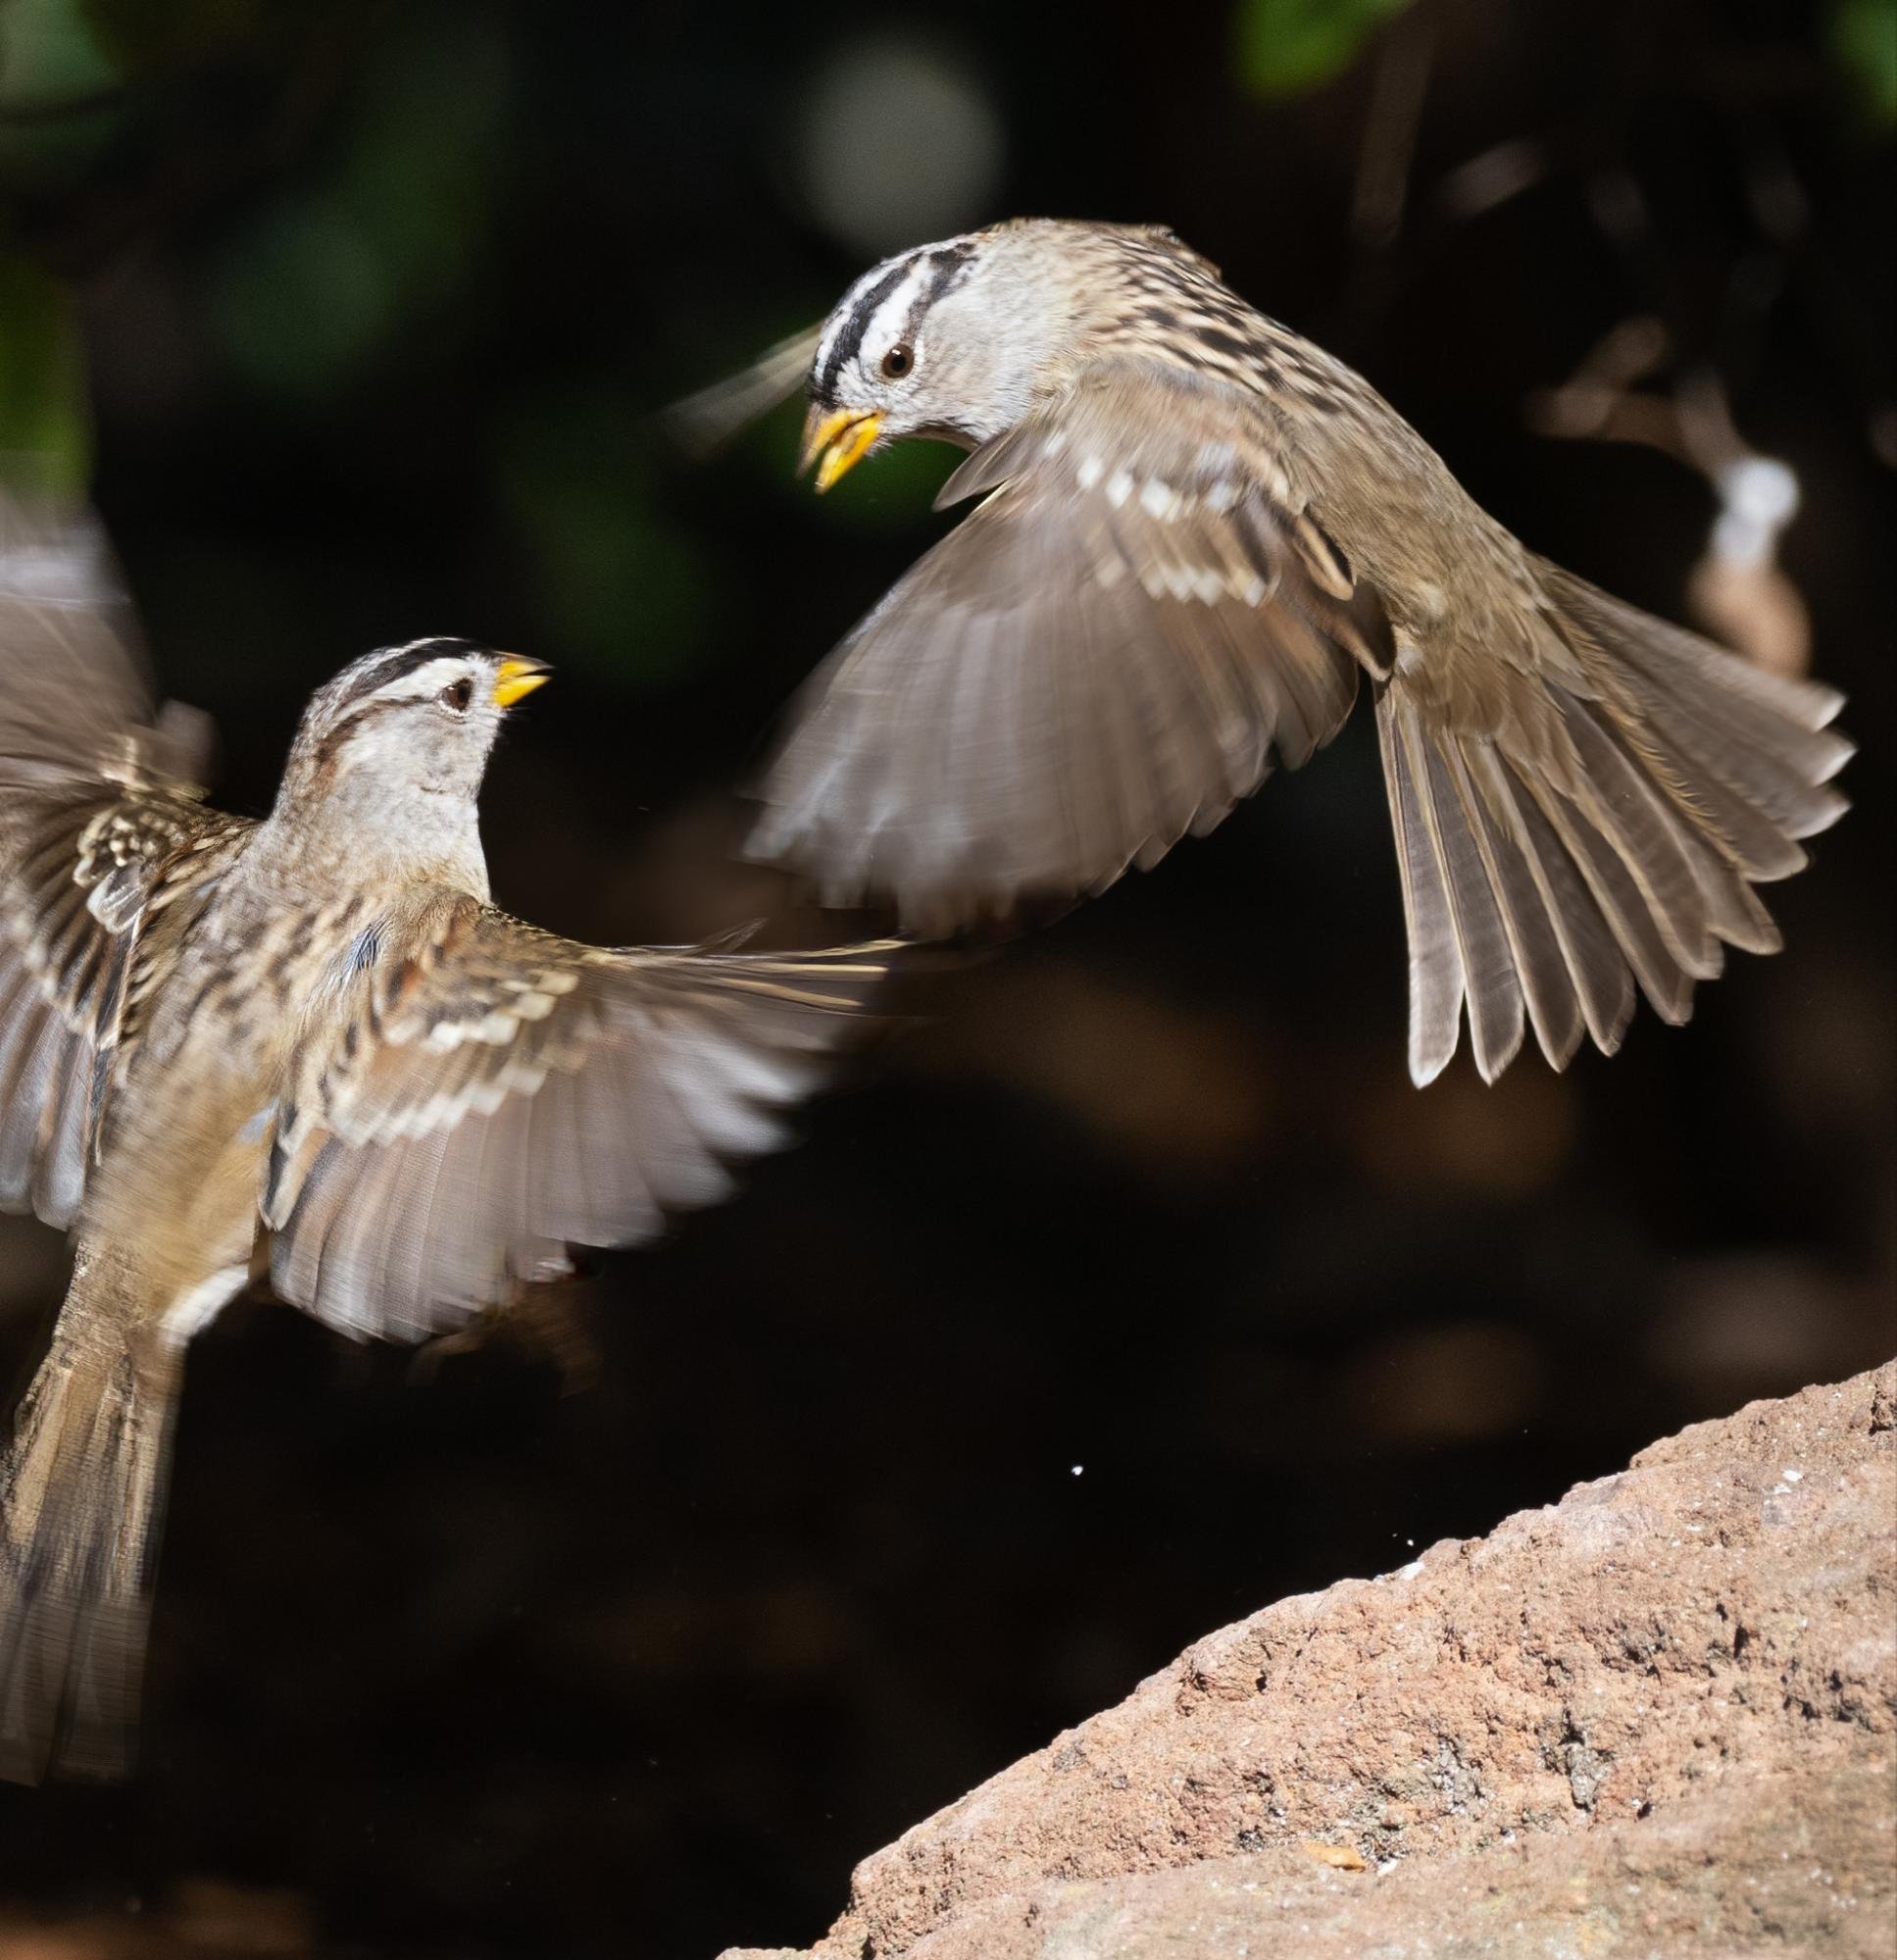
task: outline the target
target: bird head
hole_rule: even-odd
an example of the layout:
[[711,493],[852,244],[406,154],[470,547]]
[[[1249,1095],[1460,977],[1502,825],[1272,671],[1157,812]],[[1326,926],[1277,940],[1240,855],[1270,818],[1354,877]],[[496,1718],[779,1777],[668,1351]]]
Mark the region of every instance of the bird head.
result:
[[472,823],[474,806],[496,736],[507,712],[550,676],[544,664],[458,638],[432,637],[374,650],[348,666],[314,696],[303,718],[284,775],[279,810],[287,799],[308,806],[318,799],[328,813],[359,817],[388,838],[412,837],[420,841]]
[[972,448],[1015,427],[1034,404],[1059,388],[1072,371],[1075,338],[1091,303],[1082,270],[1084,236],[1100,228],[1025,220],[917,248],[883,262],[857,280],[825,322],[809,374],[803,467],[816,467],[818,490],[826,490],[871,450],[906,436],[941,439]]

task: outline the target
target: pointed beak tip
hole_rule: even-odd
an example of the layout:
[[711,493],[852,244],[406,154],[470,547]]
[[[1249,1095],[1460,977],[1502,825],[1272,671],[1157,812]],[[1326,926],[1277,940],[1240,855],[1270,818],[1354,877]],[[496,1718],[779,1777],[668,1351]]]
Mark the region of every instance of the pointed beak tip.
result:
[[877,414],[858,415],[844,409],[825,413],[814,407],[807,420],[798,473],[802,474],[816,466],[815,488],[819,495],[828,490],[874,446],[882,431],[882,418]]
[[508,655],[503,658],[496,670],[492,698],[496,707],[506,710],[545,683],[552,677],[552,668],[545,663],[525,657]]

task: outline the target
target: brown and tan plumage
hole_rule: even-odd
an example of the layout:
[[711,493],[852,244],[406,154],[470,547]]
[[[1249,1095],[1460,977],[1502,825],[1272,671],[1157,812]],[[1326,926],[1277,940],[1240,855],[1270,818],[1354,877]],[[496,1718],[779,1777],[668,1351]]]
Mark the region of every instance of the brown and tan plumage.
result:
[[525,1282],[566,1270],[568,1248],[650,1239],[668,1214],[723,1197],[732,1165],[780,1141],[782,1112],[811,1087],[887,963],[879,945],[792,957],[721,949],[597,949],[535,930],[491,906],[474,803],[501,717],[545,670],[457,639],[379,649],[347,669],[311,702],[271,815],[253,824],[209,810],[189,777],[189,721],[156,716],[126,640],[116,582],[93,527],[30,515],[0,497],[0,1202],[76,1231],[75,1279],[0,1466],[0,1775],[115,1774],[126,1765],[172,1415],[188,1339],[254,1276],[267,1273],[283,1298],[355,1334],[413,1339],[512,1300]]
[[893,896],[906,923],[934,931],[1011,908],[1022,895],[1094,892],[1217,822],[1279,761],[1297,767],[1338,730],[1362,685],[1373,692],[1411,944],[1411,1073],[1426,1082],[1453,1057],[1465,1015],[1478,1070],[1492,1080],[1531,1029],[1550,1062],[1564,1067],[1585,1035],[1612,1052],[1641,991],[1670,1022],[1687,1018],[1694,981],[1719,973],[1724,944],[1770,952],[1779,940],[1752,887],[1802,866],[1801,844],[1846,807],[1828,782],[1852,750],[1827,728],[1840,698],[1823,687],[1780,679],[1613,599],[1531,554],[1471,500],[1421,437],[1356,374],[1231,294],[1206,261],[1153,228],[1023,221],[904,254],[866,274],[824,325],[811,365],[807,452],[824,488],[881,442],[919,434],[972,449],[941,500],[985,499],[905,576],[816,674],[763,780],[754,853],[807,870],[832,902]]

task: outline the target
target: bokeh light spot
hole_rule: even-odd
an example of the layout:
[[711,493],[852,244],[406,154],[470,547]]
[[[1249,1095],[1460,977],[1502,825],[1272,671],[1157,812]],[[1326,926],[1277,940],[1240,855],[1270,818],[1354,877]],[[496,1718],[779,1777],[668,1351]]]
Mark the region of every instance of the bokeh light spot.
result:
[[987,206],[998,185],[1004,150],[1002,126],[986,90],[964,62],[925,41],[884,40],[852,43],[822,68],[801,109],[797,162],[804,191],[817,218],[844,243],[873,258],[921,240],[960,230],[992,215]]

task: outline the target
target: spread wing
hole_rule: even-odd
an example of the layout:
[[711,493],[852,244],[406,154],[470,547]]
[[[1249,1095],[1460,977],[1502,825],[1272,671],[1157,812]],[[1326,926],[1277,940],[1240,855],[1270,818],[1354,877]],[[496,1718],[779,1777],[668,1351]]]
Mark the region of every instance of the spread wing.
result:
[[184,716],[157,716],[132,636],[129,611],[99,528],[91,519],[26,508],[0,493],[0,1208],[31,1208],[52,1225],[70,1225],[83,1191],[105,1090],[144,980],[143,948],[152,919],[200,883],[220,860],[217,847],[246,827],[203,807],[195,783],[194,728]]
[[992,491],[964,523],[920,560],[811,679],[760,791],[768,807],[749,843],[753,854],[811,872],[832,904],[893,894],[907,927],[942,931],[1030,892],[1068,897],[1106,886],[1131,864],[1151,865],[1185,832],[1209,829],[1265,778],[1272,754],[1296,767],[1336,732],[1354,701],[1360,670],[1386,676],[1394,653],[1382,604],[1271,464],[1265,411],[1233,388],[1175,381],[1162,369],[1104,363],[1062,400],[972,455],[945,486],[942,502]]
[[774,1147],[782,1136],[781,1111],[808,1092],[887,964],[887,944],[801,956],[688,949],[599,949],[547,934],[469,898],[456,898],[359,945],[361,973],[341,1023],[305,1046],[279,1116],[262,1205],[274,1234],[273,1282],[280,1295],[347,1332],[412,1339],[510,1298],[522,1282],[566,1271],[569,1245],[624,1245],[655,1236],[667,1213],[719,1201],[732,1186],[726,1165]]

